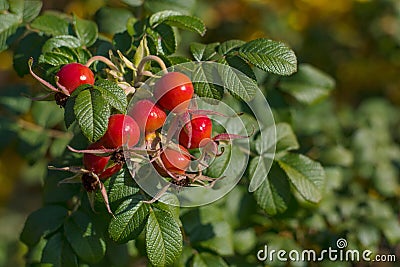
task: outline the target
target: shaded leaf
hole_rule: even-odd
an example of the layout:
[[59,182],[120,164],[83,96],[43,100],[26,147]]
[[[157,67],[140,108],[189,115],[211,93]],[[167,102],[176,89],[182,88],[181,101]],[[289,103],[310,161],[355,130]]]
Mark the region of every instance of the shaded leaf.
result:
[[44,263],[51,263],[53,267],[62,267],[66,266],[77,267],[78,265],[78,260],[76,255],[62,233],[57,233],[50,238],[47,243],[43,251],[41,262]]
[[222,257],[205,252],[203,252],[201,253],[195,254],[194,258],[193,259],[193,267],[206,267],[210,266],[217,267],[228,267],[227,263],[224,261]]
[[[29,246],[32,246],[39,242],[40,238],[45,236],[51,233],[56,231],[62,225],[64,221],[67,216],[68,210],[61,206],[53,205],[49,205],[37,210],[30,214],[26,221],[20,237],[20,240]],[[47,220],[43,220],[44,217]]]
[[247,42],[245,42],[241,40],[228,40],[228,41],[221,43],[218,48],[218,53],[222,55],[226,55],[230,53],[231,52],[235,51],[239,48],[246,43]]
[[269,215],[275,215],[284,212],[288,207],[288,203],[290,199],[290,186],[285,177],[276,171],[272,171],[269,173],[264,164],[264,160],[256,157],[251,160],[249,167],[249,172],[252,178],[259,176],[263,177],[264,181],[258,189],[253,193],[258,205]]
[[297,100],[302,103],[307,104],[312,104],[324,99],[329,96],[331,90],[333,90],[335,86],[335,81],[330,76],[318,69],[308,64],[300,64],[299,67],[298,72],[292,76],[290,78],[286,77],[280,81],[279,86],[281,90],[293,96]]
[[195,60],[200,61],[206,61],[211,59],[216,53],[216,47],[218,47],[219,43],[204,44],[198,43],[192,43],[190,46],[190,51],[195,59]]
[[74,251],[78,257],[89,263],[94,263],[100,261],[104,257],[106,249],[106,244],[105,242],[96,230],[94,226],[91,218],[84,213],[80,211],[76,211],[67,220],[64,225],[65,236],[71,245]]
[[8,37],[15,33],[18,27],[21,22],[19,16],[14,14],[8,13],[4,14],[0,14],[0,22],[1,20],[0,27],[0,52],[8,48],[7,41]]

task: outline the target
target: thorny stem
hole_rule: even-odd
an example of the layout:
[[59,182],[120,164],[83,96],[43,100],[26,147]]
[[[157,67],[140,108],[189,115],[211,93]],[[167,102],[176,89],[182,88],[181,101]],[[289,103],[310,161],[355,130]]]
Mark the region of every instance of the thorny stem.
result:
[[100,61],[104,63],[111,68],[117,71],[119,71],[119,70],[115,64],[107,58],[103,56],[94,56],[87,61],[85,65],[86,67],[90,67],[95,61]]

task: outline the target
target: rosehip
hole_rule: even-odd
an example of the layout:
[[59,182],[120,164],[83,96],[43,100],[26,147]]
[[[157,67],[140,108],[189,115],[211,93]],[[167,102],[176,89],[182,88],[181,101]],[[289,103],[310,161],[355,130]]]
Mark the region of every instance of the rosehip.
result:
[[112,148],[118,148],[125,144],[130,147],[135,146],[138,142],[140,138],[140,130],[138,125],[134,119],[131,116],[122,114],[115,114],[110,116],[107,130],[103,137],[102,136],[101,141],[106,148],[114,149]]
[[83,84],[89,84],[93,85],[95,80],[93,72],[87,67],[79,63],[70,63],[65,65],[61,68],[57,74],[59,78],[58,82],[67,89],[70,94],[78,87]]
[[[197,116],[193,118],[187,123],[179,133],[179,144],[189,149],[202,147],[206,145],[207,140],[211,140],[212,127],[212,123],[209,117],[205,116]],[[188,127],[189,123],[191,126],[191,135]]]
[[154,95],[157,100],[159,105],[163,108],[169,111],[173,110],[177,113],[181,113],[185,111],[188,107],[190,103],[190,99],[192,98],[194,91],[193,85],[189,77],[184,74],[177,72],[169,72],[163,76],[156,82],[154,91]]
[[[190,161],[189,153],[186,148],[183,147],[179,145],[179,148],[181,151],[176,150],[171,148],[167,148],[161,153],[160,157],[162,162],[167,170],[172,173],[181,175],[185,174],[185,170],[189,167]],[[162,172],[160,174],[165,176]],[[156,170],[158,169],[157,167]]]
[[[110,160],[111,156],[99,156],[94,154],[86,153],[83,156],[83,162],[85,169],[90,171],[94,173],[99,176],[100,179],[104,179],[108,178],[117,172],[122,168],[122,164],[115,164],[107,168],[106,168]],[[103,144],[99,142],[96,142],[90,145],[89,145],[88,149],[103,149],[105,148]]]
[[138,124],[141,130],[147,132],[145,133],[153,132],[158,129],[162,127],[166,119],[166,113],[151,101],[144,99],[146,100],[141,100],[136,103],[130,112],[130,114],[132,117]]

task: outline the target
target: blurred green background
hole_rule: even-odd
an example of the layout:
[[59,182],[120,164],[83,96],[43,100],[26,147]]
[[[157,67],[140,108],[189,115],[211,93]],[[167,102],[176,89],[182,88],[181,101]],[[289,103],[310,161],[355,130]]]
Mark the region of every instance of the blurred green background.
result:
[[[296,235],[296,242],[302,246],[317,246],[317,242],[323,243],[333,233],[348,233],[349,238],[363,247],[373,247],[385,252],[400,253],[399,205],[400,201],[399,173],[400,163],[400,1],[394,0],[198,0],[192,12],[204,20],[208,28],[204,39],[190,33],[183,34],[179,53],[186,53],[190,41],[209,43],[231,39],[249,40],[262,37],[283,41],[293,48],[300,62],[310,63],[336,78],[337,87],[331,99],[309,107],[293,106],[293,113],[285,115],[293,124],[304,152],[331,168],[328,177],[332,191],[328,193],[315,214],[308,210],[295,214],[297,220],[294,224],[286,220],[279,230],[270,227],[276,231],[294,231],[299,228],[304,235],[313,231],[318,232],[311,241]],[[17,241],[26,216],[41,205],[41,190],[47,163],[52,155],[48,155],[42,160],[30,160],[19,153],[19,141],[8,142],[7,135],[3,130],[4,124],[1,128],[0,159],[0,266],[23,266],[24,245]],[[55,9],[90,19],[94,17],[97,10],[106,3],[113,6],[120,6],[119,1],[79,0],[70,1],[60,0],[45,0],[43,9]],[[0,82],[2,102],[12,101],[7,90],[8,84],[17,84],[30,90],[37,85],[29,76],[21,78],[13,71],[12,52],[0,52]],[[41,129],[32,123],[32,114],[21,112],[22,116],[16,118],[19,126],[40,133]],[[341,176],[334,175],[340,169]]]

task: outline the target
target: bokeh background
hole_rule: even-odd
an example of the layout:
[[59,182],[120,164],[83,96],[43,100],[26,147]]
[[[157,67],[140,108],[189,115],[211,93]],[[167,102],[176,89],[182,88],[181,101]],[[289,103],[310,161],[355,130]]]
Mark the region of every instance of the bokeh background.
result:
[[[185,54],[191,41],[209,43],[231,39],[251,40],[261,36],[285,42],[295,51],[300,62],[310,63],[334,77],[336,81],[336,89],[329,99],[308,107],[298,105],[293,107],[293,112],[283,116],[291,121],[300,140],[303,152],[322,162],[329,169],[331,192],[327,192],[326,198],[317,209],[295,213],[293,221],[286,220],[277,227],[270,226],[271,231],[282,233],[297,245],[305,247],[320,247],[335,234],[346,233],[351,242],[362,247],[371,247],[385,253],[396,253],[400,260],[400,214],[399,210],[400,202],[399,172],[400,166],[400,1],[396,0],[198,0],[192,9],[193,13],[204,20],[208,30],[204,38],[188,33],[183,34],[179,53]],[[0,149],[0,266],[24,266],[23,257],[27,247],[17,241],[26,216],[41,205],[42,186],[48,160],[53,156],[48,152],[43,159],[32,159],[23,153],[26,140],[12,138],[4,131],[5,127],[2,119]],[[12,51],[0,52],[0,84],[1,104],[12,105],[12,93],[7,89],[9,85],[17,84],[28,91],[38,84],[29,77],[19,77],[13,70]],[[43,9],[54,9],[91,19],[96,18],[96,11],[105,4],[112,6],[122,6],[119,1],[83,0],[45,0]],[[39,134],[43,129],[34,123],[32,111],[26,112],[21,105],[21,116],[12,119],[18,120],[18,126]],[[1,109],[1,115],[7,114]]]

